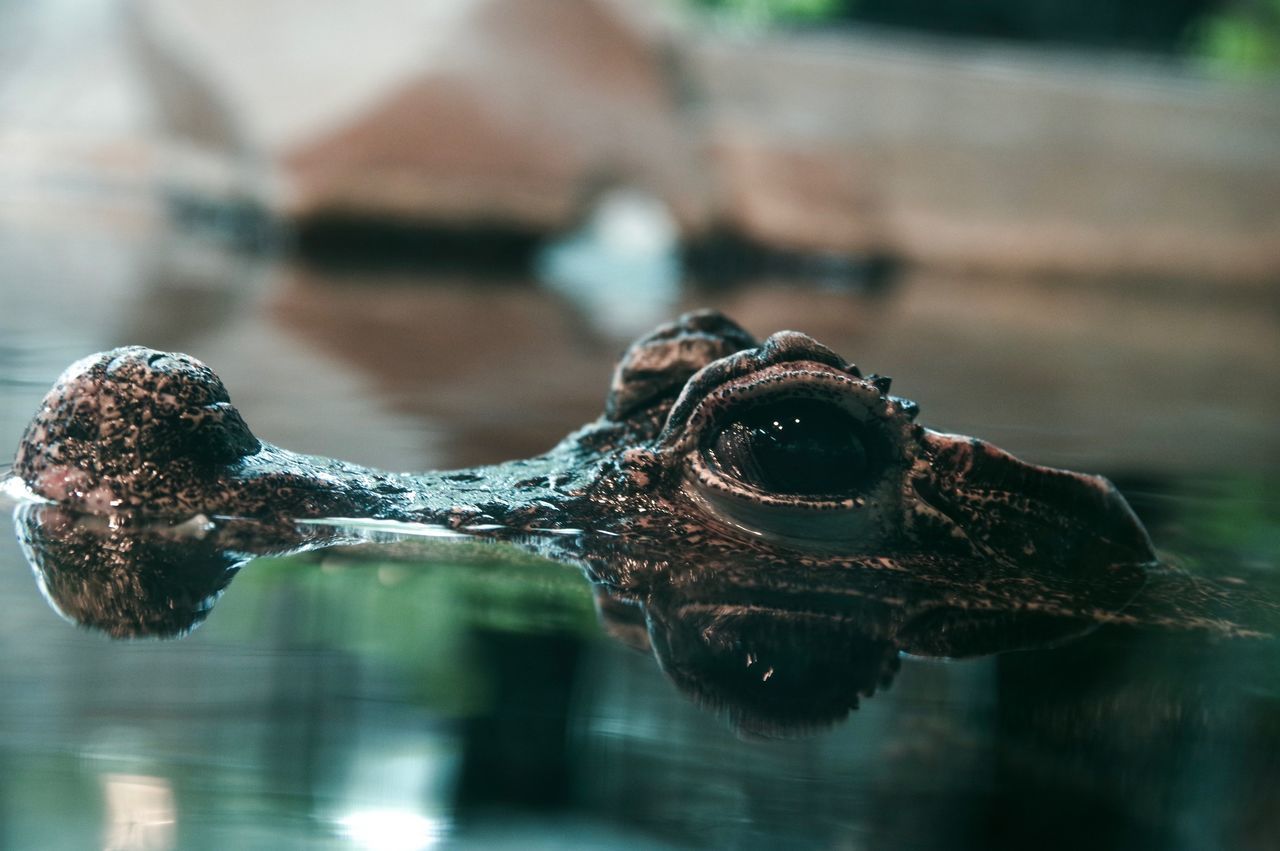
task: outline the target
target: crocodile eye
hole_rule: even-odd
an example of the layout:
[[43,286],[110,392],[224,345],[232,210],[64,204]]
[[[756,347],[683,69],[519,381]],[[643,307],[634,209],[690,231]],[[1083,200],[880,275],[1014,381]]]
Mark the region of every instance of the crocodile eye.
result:
[[702,449],[704,459],[710,468],[750,486],[775,494],[832,497],[849,495],[862,491],[884,464],[885,452],[883,436],[840,405],[817,399],[786,399],[754,405],[720,427]]

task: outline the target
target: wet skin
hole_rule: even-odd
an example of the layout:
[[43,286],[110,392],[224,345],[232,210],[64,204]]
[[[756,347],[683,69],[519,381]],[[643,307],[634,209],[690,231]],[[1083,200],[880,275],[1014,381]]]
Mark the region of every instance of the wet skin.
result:
[[747,558],[817,566],[875,557],[889,570],[938,558],[977,557],[1006,567],[1031,562],[1092,571],[1155,559],[1147,535],[1119,493],[1106,479],[1026,464],[982,441],[933,431],[916,424],[917,405],[889,394],[889,379],[867,375],[806,335],[783,331],[759,343],[723,315],[705,311],[687,315],[633,343],[615,370],[603,415],[536,458],[458,471],[414,475],[383,472],[295,453],[261,442],[250,432],[212,370],[190,357],[129,346],[86,358],[63,373],[24,435],[13,468],[35,494],[79,512],[122,518],[216,516],[271,518],[361,517],[435,523],[484,535],[508,537],[546,530],[586,530],[599,535],[656,536],[671,547],[697,547],[710,561]]
[[54,504],[24,503],[16,514],[20,540],[50,603],[75,622],[122,637],[181,635],[202,621],[237,570],[253,556],[370,540],[371,535],[343,522],[298,525],[305,518],[363,518],[438,524],[477,539],[495,538],[582,568],[592,582],[602,623],[616,638],[654,654],[673,683],[708,704],[727,709],[739,730],[771,734],[831,724],[892,678],[899,652],[956,658],[1060,642],[1105,623],[1236,635],[1257,633],[1240,618],[1243,609],[1220,589],[1158,565],[1147,534],[1117,490],[1103,478],[1026,464],[981,441],[929,430],[916,423],[916,404],[888,394],[889,379],[867,375],[802,333],[783,332],[759,343],[719,313],[686,315],[632,344],[616,368],[603,415],[539,457],[453,472],[398,475],[289,452],[254,438],[212,371],[190,357],[130,347],[86,358],[62,375],[24,435],[14,469],[32,491]]

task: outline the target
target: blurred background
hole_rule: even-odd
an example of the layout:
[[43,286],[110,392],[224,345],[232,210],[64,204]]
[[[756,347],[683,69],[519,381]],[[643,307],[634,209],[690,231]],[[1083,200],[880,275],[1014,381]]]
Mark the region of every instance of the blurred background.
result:
[[[761,0],[648,3],[596,0],[321,3],[48,0],[4,4],[0,48],[0,212],[5,338],[20,375],[43,386],[66,357],[124,342],[188,349],[216,366],[268,440],[401,468],[463,464],[540,450],[597,412],[611,361],[628,339],[686,307],[719,306],[761,336],[785,326],[805,330],[867,367],[904,378],[932,423],[978,431],[1056,463],[1101,454],[1109,461],[1211,466],[1242,450],[1275,455],[1275,282],[1280,274],[1280,12],[1272,1],[1105,4]],[[325,423],[364,420],[356,446]],[[270,402],[291,393],[288,421],[271,422]],[[1143,410],[1126,402],[1137,385],[1154,388]],[[3,425],[10,436],[28,417],[22,408]],[[1204,428],[1220,440],[1187,441]]]
[[[785,327],[806,331],[921,403],[925,425],[984,437],[1030,460],[1109,474],[1183,565],[1274,571],[1280,512],[1280,3],[1275,0],[979,0],[435,0],[0,0],[0,447],[12,447],[56,374],[85,353],[129,343],[186,351],[213,365],[256,434],[287,447],[400,470],[461,466],[538,453],[600,412],[612,363],[631,338],[687,308],[719,307],[760,337]],[[1105,780],[1111,761],[1139,757],[1116,741],[1098,745],[1090,694],[1040,729],[996,710],[1039,700],[1029,662],[905,663],[897,685],[825,740],[751,748],[667,689],[651,661],[595,637],[589,589],[569,570],[365,562],[352,553],[254,565],[195,637],[176,644],[112,644],[61,624],[41,602],[12,539],[0,548],[0,846],[18,848],[318,847],[423,848],[449,837],[481,847],[568,836],[581,846],[753,846],[765,841],[835,848],[1016,844],[1032,834],[991,827],[1010,802],[1074,801],[1056,828],[1066,837],[1087,819],[1106,839],[1139,847],[1270,847],[1280,832],[1262,792],[1223,803],[1232,778],[1276,775],[1242,755],[1280,730],[1274,686],[1229,704],[1230,741],[1147,725],[1140,736],[1164,755],[1123,780]],[[1145,657],[1084,656],[1120,683]],[[1188,763],[1204,757],[1219,782],[1207,796]],[[1058,754],[1080,746],[1089,755],[1067,769]]]
[[[538,451],[597,412],[611,361],[629,339],[687,307],[719,306],[760,336],[787,326],[809,332],[866,367],[904,378],[931,423],[976,431],[1054,463],[1101,455],[1107,463],[1211,467],[1240,452],[1275,455],[1276,282],[1280,272],[1280,9],[1272,0],[1148,4],[821,0],[592,0],[327,3],[45,0],[5,3],[0,41],[0,249],[3,253],[3,332],[23,375],[43,386],[56,361],[126,341],[189,350],[215,365],[268,440],[394,467],[447,466]],[[350,415],[367,421],[359,445],[346,445],[324,425]],[[294,394],[286,423],[254,416],[284,392]],[[1152,388],[1143,408],[1127,403],[1136,385]],[[56,340],[64,350],[34,363]],[[1185,439],[1211,429],[1217,441]]]

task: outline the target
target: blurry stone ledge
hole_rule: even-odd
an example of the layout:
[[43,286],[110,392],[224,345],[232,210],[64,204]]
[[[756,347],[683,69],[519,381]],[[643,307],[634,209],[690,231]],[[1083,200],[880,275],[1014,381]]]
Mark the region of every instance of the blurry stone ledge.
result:
[[891,42],[855,37],[810,36],[751,43],[706,40],[695,50],[697,77],[705,87],[716,181],[729,198],[719,206],[734,225],[760,241],[839,251],[874,246],[922,264],[995,272],[1228,279],[1266,283],[1280,276],[1280,86],[1227,84],[1121,59],[1097,64],[1005,48]]
[[139,42],[147,79],[168,133],[202,150],[223,148],[242,160],[247,147],[279,182],[266,196],[274,213],[301,228],[338,223],[528,235],[532,241],[573,228],[605,189],[624,187],[649,193],[666,204],[686,244],[753,245],[767,252],[824,257],[890,257],[924,265],[1008,275],[1047,274],[1225,281],[1262,287],[1280,278],[1280,84],[1214,81],[1171,66],[1120,58],[1099,60],[986,45],[861,34],[790,34],[740,39],[697,30],[662,5],[612,0],[460,0],[431,4],[392,0],[361,4],[319,0],[305,6],[285,2],[138,0],[130,6],[148,37]]
[[117,0],[46,0],[15,6],[5,20],[7,38],[0,45],[0,222],[36,232],[85,228],[105,230],[127,239],[142,238],[177,219],[235,241],[258,227],[273,191],[273,169],[240,130],[238,118],[189,52],[181,31],[170,32],[141,6]]

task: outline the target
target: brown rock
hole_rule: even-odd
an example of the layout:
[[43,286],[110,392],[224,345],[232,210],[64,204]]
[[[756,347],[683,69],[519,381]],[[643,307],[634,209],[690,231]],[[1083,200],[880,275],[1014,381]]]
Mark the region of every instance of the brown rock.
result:
[[1004,48],[898,44],[852,36],[807,35],[745,41],[705,40],[691,54],[690,65],[705,91],[720,220],[751,240],[773,246],[843,253],[879,249],[922,264],[1003,274],[1056,274],[1238,280],[1264,284],[1280,273],[1280,104],[1275,84],[1244,85],[1210,80],[1182,71],[1117,58],[1101,69],[1080,59]]
[[663,198],[687,225],[701,219],[703,198],[689,133],[680,119],[677,88],[667,61],[667,45],[652,30],[635,25],[609,0],[554,0],[535,4],[511,0],[481,0],[462,18],[441,54],[425,58],[422,68],[371,108],[334,130],[285,153],[285,166],[293,190],[286,208],[299,219],[322,214],[381,216],[454,225],[480,224],[543,230],[563,228],[600,186],[622,183],[645,189]]

